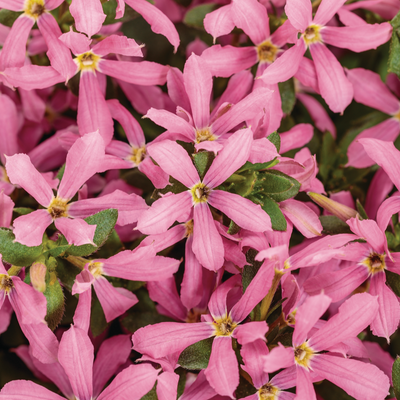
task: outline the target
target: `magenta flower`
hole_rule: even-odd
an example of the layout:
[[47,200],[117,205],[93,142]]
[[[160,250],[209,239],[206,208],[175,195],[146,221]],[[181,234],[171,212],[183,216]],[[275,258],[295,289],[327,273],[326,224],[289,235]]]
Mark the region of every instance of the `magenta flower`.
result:
[[188,190],[178,194],[169,193],[154,203],[151,208],[140,216],[137,227],[142,232],[148,234],[155,234],[165,232],[177,219],[180,223],[189,220],[193,211],[193,251],[197,258],[204,267],[215,271],[222,267],[224,259],[223,243],[214,223],[208,204],[221,211],[243,228],[256,232],[261,232],[272,229],[269,215],[263,211],[260,206],[238,195],[215,189],[245,163],[248,158],[252,142],[252,133],[250,129],[244,129],[236,132],[227,140],[223,150],[217,156],[202,181],[187,152],[176,143],[168,140],[153,144],[148,150],[150,155],[164,171],[186,186]]

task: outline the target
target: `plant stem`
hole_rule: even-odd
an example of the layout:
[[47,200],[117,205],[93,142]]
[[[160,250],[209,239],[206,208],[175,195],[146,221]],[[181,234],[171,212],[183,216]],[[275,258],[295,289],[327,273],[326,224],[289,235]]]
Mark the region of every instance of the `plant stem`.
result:
[[262,300],[261,304],[261,308],[260,312],[261,316],[261,321],[266,320],[266,318],[274,296],[278,286],[281,278],[285,272],[275,269],[275,272],[271,287],[264,299]]

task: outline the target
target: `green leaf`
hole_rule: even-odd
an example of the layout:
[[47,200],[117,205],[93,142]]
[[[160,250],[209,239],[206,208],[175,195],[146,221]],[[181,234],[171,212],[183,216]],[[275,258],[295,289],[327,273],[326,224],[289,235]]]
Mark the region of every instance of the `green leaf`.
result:
[[154,386],[148,393],[143,396],[142,396],[140,400],[158,400],[157,391],[156,393],[157,381]]
[[[102,25],[106,25],[113,24],[117,22],[127,22],[139,17],[138,13],[126,4],[125,7],[125,13],[121,19],[115,19],[116,15],[117,0],[108,0],[102,4],[103,11],[106,15],[106,18]],[[154,5],[154,2],[147,0],[149,3]]]
[[44,293],[47,301],[47,314],[45,318],[47,322],[50,329],[53,330],[58,326],[64,314],[65,307],[64,296],[63,291],[58,280],[55,272],[50,272],[48,275],[48,279],[46,279],[46,289]]
[[207,3],[209,4],[205,4],[194,7],[188,11],[185,15],[183,22],[187,25],[191,27],[203,29],[203,21],[206,15],[211,12],[215,10],[218,6],[217,4],[213,3]]
[[115,230],[114,228],[106,241],[98,251],[96,254],[97,259],[98,258],[108,258],[114,255],[120,251],[125,249],[123,244],[119,236]]
[[211,353],[212,345],[214,338],[208,338],[193,344],[185,349],[181,354],[178,362],[181,367],[186,369],[193,370],[201,370],[207,368],[209,360]]
[[356,201],[356,206],[359,213],[363,220],[364,219],[368,219],[367,213],[366,212],[364,208],[360,202],[358,198]]
[[397,274],[388,270],[385,270],[386,278],[386,282],[397,296],[400,297],[400,275]]
[[63,177],[65,170],[65,168],[66,164],[63,164],[60,168],[56,176],[56,179],[60,179],[58,180],[61,181]]
[[400,11],[390,22],[393,27],[392,37],[391,39],[389,55],[388,66],[388,72],[393,72],[400,76],[400,39],[399,35],[400,21]]
[[344,233],[351,233],[351,231],[348,225],[343,221],[336,216],[332,215],[327,215],[329,216],[320,216],[319,218],[322,225],[323,229],[322,233],[325,234],[331,234],[329,235]]
[[277,202],[283,201],[292,198],[296,196],[299,191],[300,187],[300,183],[295,179],[279,171],[275,170],[268,170],[259,173],[262,178],[258,180],[262,183],[263,191],[268,194],[268,196]]
[[278,153],[279,153],[281,144],[281,139],[279,133],[275,131],[268,136],[267,137],[268,140],[274,144],[276,148]]
[[18,208],[14,208],[13,211],[14,212],[20,215],[26,215],[34,211],[33,209],[24,207],[16,207]]
[[354,400],[354,398],[350,396],[342,389],[330,382],[326,380],[324,380],[321,384],[315,385],[315,388],[318,394],[325,400]]
[[294,87],[294,82],[292,77],[291,79],[287,80],[288,81],[278,83],[281,98],[282,104],[282,109],[283,113],[287,115],[291,113],[294,107],[296,100],[295,92]]
[[246,197],[251,194],[256,183],[257,177],[257,175],[255,171],[246,171],[241,174],[245,179],[245,180],[238,183],[232,183],[229,187],[229,191],[237,194],[243,197]]
[[400,358],[398,357],[397,357],[393,365],[392,370],[392,376],[394,392],[397,400],[400,400]]
[[330,132],[325,132],[324,136],[323,136],[321,152],[321,158],[320,156],[321,161],[319,167],[319,173],[324,181],[328,179],[331,170],[335,167],[335,163],[337,156],[336,148],[336,144],[334,139]]
[[196,168],[202,181],[206,173],[210,167],[212,163],[215,158],[215,156],[213,152],[203,151],[199,151],[198,153],[194,153],[192,156]]
[[14,241],[15,237],[11,230],[4,228],[0,228],[0,254],[2,254],[3,260],[11,264],[22,267],[25,266],[29,266],[42,254],[43,250],[43,245],[31,247],[26,246]]
[[275,157],[274,159],[268,162],[264,163],[257,163],[253,164],[249,162],[247,162],[235,173],[238,174],[247,170],[255,171],[259,171],[272,167],[280,162]]
[[61,281],[64,287],[70,292],[72,291],[72,287],[75,282],[76,277],[81,271],[79,268],[73,265],[67,261],[61,258],[57,258],[57,275],[58,277]]
[[263,210],[270,216],[272,228],[279,231],[285,231],[287,228],[287,223],[285,218],[279,207],[278,203],[268,196],[268,195],[259,193],[254,195],[248,196],[248,198],[257,204],[260,204]]
[[93,294],[91,311],[90,320],[90,328],[94,337],[99,336],[107,328],[108,324],[105,318],[104,312],[100,303],[94,291],[92,291]]
[[[116,223],[118,216],[118,211],[115,209],[108,209],[95,214],[84,219],[89,225],[96,225],[96,229],[93,241],[97,245],[95,246],[89,244],[78,246],[72,245],[67,249],[66,254],[84,257],[89,255],[95,252],[100,247],[105,243],[108,237],[111,233]],[[61,246],[68,245],[67,240],[62,235]]]
[[228,234],[233,235],[239,232],[240,230],[240,226],[239,226],[232,220],[231,219],[229,226],[229,228],[227,232]]
[[17,18],[23,13],[21,12],[16,12],[5,9],[1,9],[0,12],[0,24],[4,25],[11,28]]

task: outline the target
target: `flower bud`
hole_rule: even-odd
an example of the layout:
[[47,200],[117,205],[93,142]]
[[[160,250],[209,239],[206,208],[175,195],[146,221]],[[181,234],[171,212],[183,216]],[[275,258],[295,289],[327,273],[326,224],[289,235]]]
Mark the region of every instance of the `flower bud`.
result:
[[316,193],[312,192],[307,192],[308,196],[317,204],[325,210],[329,212],[346,222],[348,219],[356,217],[358,213],[357,211],[351,208],[329,198],[321,194]]
[[38,262],[34,262],[36,263],[33,263],[30,269],[30,276],[32,285],[36,291],[43,293],[46,289],[46,284],[45,280],[46,274],[47,269],[45,264]]

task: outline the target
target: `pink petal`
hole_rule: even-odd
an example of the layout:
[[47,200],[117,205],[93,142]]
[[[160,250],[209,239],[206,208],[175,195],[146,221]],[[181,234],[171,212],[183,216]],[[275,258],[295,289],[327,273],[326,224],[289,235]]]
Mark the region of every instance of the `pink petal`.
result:
[[137,222],[139,216],[143,211],[149,209],[143,198],[134,193],[128,194],[119,190],[116,190],[110,194],[95,198],[81,200],[71,203],[68,210],[69,217],[78,218],[85,218],[105,209],[114,208],[118,210],[118,215],[117,224],[123,226],[132,223]]
[[311,23],[312,19],[312,7],[309,1],[301,0],[288,0],[286,3],[285,10],[286,14],[289,18],[290,22],[296,29],[300,31],[304,31]]
[[98,131],[103,139],[104,145],[108,145],[112,138],[113,134],[113,123],[109,109],[102,93],[101,92],[98,81],[95,74],[91,72],[87,72],[83,71],[80,78],[77,123],[78,121],[79,130],[81,135]]
[[128,290],[120,287],[114,288],[111,283],[107,281],[108,280],[101,276],[94,281],[93,286],[95,290],[97,296],[102,307],[105,315],[106,321],[109,322],[123,314],[123,313],[136,304],[138,300],[136,296]]
[[[40,98],[34,90],[30,91],[26,91],[20,88],[19,91],[21,99],[24,114],[26,118],[37,123],[41,122],[44,117],[45,113],[46,105],[44,101]],[[13,152],[16,153],[17,151]]]
[[32,164],[29,157],[25,154],[17,154],[10,157],[7,157],[6,164],[7,175],[12,183],[20,186],[36,199],[38,203],[44,206],[48,206],[53,198],[53,193],[51,188],[43,177],[35,168]]
[[[375,219],[379,208],[388,195],[392,190],[394,185],[384,170],[381,167],[376,173],[373,178],[369,187],[366,198],[365,203],[365,210],[367,214],[371,219]],[[387,225],[385,226],[381,226],[378,218],[377,220],[378,225],[382,230],[386,230]]]
[[268,327],[266,321],[251,321],[241,325],[240,325],[234,330],[233,337],[236,338],[239,343],[243,345],[260,340],[265,340],[265,335],[268,330]]
[[304,289],[310,296],[314,296],[322,292],[321,291],[332,299],[333,303],[341,300],[348,296],[366,280],[368,276],[368,268],[358,265],[354,265],[349,267],[341,269],[337,271],[328,272],[309,278],[303,285]]
[[125,2],[141,15],[150,25],[153,32],[164,35],[168,40],[174,47],[175,53],[180,43],[180,39],[177,31],[175,27],[171,21],[166,16],[166,15],[157,8],[145,0],[125,0]]
[[392,386],[392,368],[394,360],[390,354],[382,349],[382,348],[378,343],[374,342],[370,342],[364,341],[363,344],[367,349],[371,363],[374,364],[388,376],[390,380]]
[[383,202],[378,210],[377,215],[377,223],[380,229],[384,232],[388,226],[392,216],[396,213],[400,211],[400,197],[396,196],[387,199]]
[[196,379],[195,382],[185,388],[184,392],[180,398],[180,400],[202,400],[209,399],[215,397],[216,393],[214,389],[210,386],[206,378],[203,370],[201,370]]
[[[242,71],[256,64],[258,59],[257,51],[255,47],[234,47],[229,45],[222,47],[219,45],[215,45],[203,51],[201,58],[205,59],[213,76],[222,77],[228,77],[235,73]],[[221,10],[223,7],[217,10],[217,11]],[[205,19],[207,19],[207,15]]]
[[363,131],[357,137],[350,145],[347,152],[348,160],[347,166],[352,166],[358,168],[364,168],[372,166],[374,162],[367,154],[360,141],[360,139],[368,138],[369,139],[378,139],[385,142],[391,142],[395,140],[399,134],[400,130],[400,125],[398,120],[392,118],[385,121]]
[[120,372],[107,388],[102,392],[98,398],[98,400],[112,400],[116,399],[121,400],[139,400],[152,389],[156,381],[159,371],[149,364],[140,364],[138,365],[132,365]]
[[215,226],[211,212],[207,203],[199,203],[194,208],[194,214],[193,219],[194,223],[193,240],[193,251],[201,265],[209,270],[216,271],[223,266],[224,258],[224,250],[222,240]]
[[183,74],[178,68],[172,67],[169,71],[167,76],[167,80],[168,94],[172,101],[177,105],[181,107],[187,111],[187,112],[191,113],[191,108],[189,100],[188,95],[184,86],[183,78]]
[[356,14],[343,7],[339,9],[337,13],[340,20],[345,26],[363,26],[368,23],[367,22]]
[[19,67],[23,67],[24,65],[26,50],[26,45],[31,29],[36,21],[22,14],[14,23],[4,43],[0,57],[0,71],[4,71],[6,68]]
[[351,396],[358,400],[374,400],[378,398],[384,399],[388,393],[390,384],[389,379],[383,372],[373,365],[348,358],[336,357],[326,354],[319,354],[312,359],[311,366],[321,377],[326,379],[345,390]]
[[235,25],[232,18],[231,11],[232,7],[230,3],[221,7],[216,10],[206,14],[204,21],[204,27],[207,32],[213,37],[213,42],[215,43],[217,37],[228,34],[234,29]]
[[385,285],[386,279],[384,272],[380,272],[372,276],[370,287],[370,295],[377,296],[379,307],[378,313],[371,324],[371,330],[375,336],[385,337],[389,343],[390,339],[390,336],[395,332],[398,327],[400,318],[400,307],[398,297]]
[[346,0],[325,0],[321,2],[321,3],[314,18],[314,19],[313,23],[321,25],[325,25],[331,20],[338,10],[342,7]]
[[194,141],[195,139],[195,130],[193,126],[189,124],[186,120],[166,110],[158,110],[151,108],[147,113],[145,117],[150,119],[158,125],[162,126],[169,131],[173,133],[178,133],[186,136],[189,140]]
[[92,40],[85,35],[77,32],[74,32],[71,25],[70,31],[63,34],[57,38],[61,41],[71,50],[73,54],[78,55],[90,51],[90,45]]
[[84,269],[83,271],[76,276],[74,284],[72,288],[72,293],[73,295],[77,294],[81,294],[89,290],[91,287],[95,279],[91,272],[87,271],[89,270]]
[[107,101],[107,105],[110,111],[112,118],[116,120],[120,123],[123,128],[125,132],[129,142],[132,146],[141,147],[145,144],[145,139],[143,131],[140,125],[130,112],[124,107],[120,104],[118,100],[113,99]]
[[117,335],[105,340],[101,345],[97,353],[93,368],[93,374],[94,378],[93,387],[93,397],[96,398],[100,393],[102,389],[111,377],[118,369],[121,366],[126,362],[130,355],[131,351],[131,343],[129,335]]
[[10,382],[6,384],[0,392],[0,398],[8,399],[31,400],[35,397],[42,400],[65,400],[65,398],[60,396],[37,384],[30,381],[24,380],[16,380]]
[[400,189],[400,184],[399,175],[394,171],[398,171],[400,166],[400,161],[399,152],[391,142],[385,142],[380,140],[372,139],[360,139],[359,143],[360,142],[369,156],[380,166],[383,168],[397,188]]
[[162,400],[177,399],[177,392],[179,379],[179,375],[175,373],[171,372],[164,372],[158,377],[156,391],[158,400]]
[[292,348],[286,348],[279,343],[279,347],[274,347],[268,355],[262,356],[263,364],[264,362],[263,369],[264,373],[269,373],[274,372],[280,369],[289,367],[294,364],[294,353]]
[[289,20],[287,20],[271,35],[271,39],[272,43],[279,47],[283,47],[286,43],[296,43],[297,41],[298,34],[298,30],[291,24]]
[[[313,89],[317,93],[319,93],[318,81],[316,73],[315,68],[314,62],[312,60],[305,57],[302,57],[299,67],[295,75],[294,74],[295,78],[299,80],[302,85],[307,86]],[[297,92],[296,97],[298,93]]]
[[251,148],[249,157],[248,161],[254,164],[257,163],[264,163],[272,160],[279,155],[274,144],[266,138],[262,138],[254,140]]
[[306,50],[306,46],[304,41],[301,38],[296,44],[289,49],[284,52],[273,64],[268,67],[265,71],[259,78],[263,80],[266,83],[271,84],[285,81],[289,79],[295,75],[299,67],[301,61]]
[[69,244],[72,244],[78,246],[86,244],[90,244],[95,245],[93,241],[94,236],[96,228],[96,225],[90,225],[82,219],[59,218],[55,220],[56,228],[65,236]]
[[139,247],[151,245],[154,249],[155,253],[157,253],[175,244],[181,240],[186,237],[186,228],[183,224],[179,224],[170,229],[166,232],[161,234],[148,236],[140,243]]
[[82,330],[72,325],[69,330],[64,333],[61,339],[58,356],[60,364],[62,365],[70,381],[73,392],[80,400],[90,400],[92,397],[92,374],[94,355],[94,348],[87,334]]
[[254,0],[236,0],[232,2],[232,17],[236,26],[244,31],[249,36],[253,43],[257,45],[268,39],[270,35],[269,26],[269,20],[265,6]]
[[232,348],[232,341],[230,337],[216,337],[213,342],[212,350],[208,365],[205,371],[205,374],[210,385],[214,388],[216,392],[222,396],[227,396],[234,399],[233,393],[239,383],[239,369],[235,353]]
[[215,190],[210,193],[208,200],[210,205],[220,210],[230,218],[238,225],[243,228],[255,232],[263,232],[271,229],[271,221],[269,215],[258,205],[249,200],[238,195],[223,191]]
[[225,143],[223,149],[214,160],[211,166],[207,172],[203,180],[204,184],[211,188],[214,188],[218,186],[223,182],[237,170],[247,161],[253,140],[251,128],[237,130]]
[[165,172],[158,166],[154,164],[150,158],[147,158],[139,164],[138,169],[148,177],[157,189],[162,189],[166,187],[169,183],[169,175]]
[[305,204],[299,201],[293,199],[289,199],[279,203],[280,208],[283,213],[293,224],[305,237],[310,238],[320,236],[323,228],[317,214],[310,208]]
[[295,400],[317,400],[315,392],[310,375],[309,371],[304,368],[300,366],[297,366],[297,380],[296,395]]
[[70,11],[72,15],[75,20],[75,24],[78,31],[86,33],[90,38],[100,30],[104,21],[107,16],[103,13],[103,9],[101,3],[97,0],[73,0],[70,6]]
[[305,342],[308,336],[309,332],[314,326],[326,311],[331,303],[332,300],[327,296],[323,294],[320,294],[316,296],[308,297],[302,305],[298,309],[296,313],[296,319],[295,330],[293,334],[293,342],[294,346],[298,346]]
[[346,221],[352,231],[360,237],[366,239],[368,244],[376,251],[381,254],[385,253],[386,241],[386,237],[384,232],[380,229],[375,221],[371,220],[360,220],[357,218],[352,218]]
[[0,7],[8,10],[15,11],[23,11],[25,1],[23,0],[0,0]]
[[60,73],[68,83],[69,79],[75,75],[77,67],[72,59],[70,51],[58,38],[62,33],[53,15],[49,13],[43,13],[37,21],[38,26],[45,40],[48,47],[47,55],[50,60],[52,67]]
[[200,181],[199,175],[195,167],[186,150],[175,142],[168,140],[167,140],[149,145],[147,149],[149,154],[165,172],[173,177],[187,187],[190,188]]
[[18,124],[18,120],[17,109],[15,103],[6,95],[0,94],[0,109],[3,110],[0,119],[0,153],[1,161],[5,164],[6,160],[4,155],[10,156],[14,155],[19,151],[19,147],[17,139],[18,130],[19,128]]
[[16,241],[27,246],[38,246],[42,244],[43,235],[47,227],[51,224],[52,220],[50,215],[47,210],[41,210],[37,210],[29,214],[21,216],[14,220],[13,224],[14,228],[15,241]]
[[[87,333],[90,327],[90,317],[91,309],[92,293],[91,289],[80,294],[79,297],[78,303],[73,319],[74,326],[81,329]],[[85,270],[84,272],[89,272]]]
[[0,191],[0,227],[6,227],[6,228],[10,227],[12,218],[12,214],[14,206],[15,205],[11,198],[5,194],[4,195],[4,191]]
[[132,336],[133,348],[140,353],[149,355],[155,358],[160,358],[173,353],[182,351],[190,345],[214,335],[214,328],[207,323],[203,322],[190,324],[173,322],[165,322],[154,325],[149,325],[136,331]]
[[150,208],[141,214],[138,221],[137,229],[146,234],[156,234],[165,232],[170,226],[184,214],[189,212],[192,207],[192,195],[187,191],[177,194],[171,194],[163,197],[155,201]]
[[377,298],[365,293],[354,295],[339,307],[339,312],[334,316],[321,328],[315,333],[309,341],[309,344],[316,352],[330,347],[349,338],[356,336],[370,324],[376,315],[379,308]]
[[227,315],[227,297],[229,293],[234,287],[239,285],[241,280],[239,276],[236,275],[219,285],[217,289],[213,292],[211,296],[208,304],[208,308],[214,320],[222,318]]
[[187,240],[185,246],[185,269],[183,278],[181,286],[181,294],[182,304],[189,310],[193,308],[199,304],[202,298],[203,294],[202,272],[202,268],[199,262],[195,256],[192,249],[193,241],[193,235],[190,235]]
[[332,111],[342,113],[350,103],[353,97],[353,87],[345,75],[342,67],[339,62],[326,46],[320,43],[315,43],[310,46],[310,51],[314,61],[318,78],[320,93]]
[[263,371],[264,361],[264,357],[267,356],[269,351],[265,342],[265,338],[263,338],[247,344],[243,345],[240,352],[245,364],[240,367],[247,372],[252,379],[254,386],[258,388],[264,385],[269,379],[268,374]]
[[162,85],[166,83],[166,78],[170,67],[153,62],[145,61],[137,62],[119,61],[102,59],[99,63],[99,70],[106,75],[119,79],[132,84],[149,86],[154,85]]
[[374,49],[390,40],[392,32],[392,26],[388,23],[384,23],[380,24],[366,24],[362,26],[340,27],[334,27],[326,26],[321,31],[321,37],[325,43],[333,45],[337,47],[349,49],[355,52],[362,52],[367,50]]
[[20,87],[26,90],[41,89],[47,88],[52,86],[58,83],[65,81],[64,77],[57,72],[54,68],[50,67],[41,66],[33,65],[25,65],[20,68],[7,68],[4,72],[5,77],[10,84],[15,87]]
[[71,199],[85,182],[100,170],[105,153],[105,149],[103,140],[101,136],[97,131],[83,136],[75,142],[69,151],[66,160],[65,171],[58,190],[58,196],[64,199]]
[[138,45],[135,40],[127,38],[126,36],[112,35],[107,37],[103,40],[96,44],[92,49],[94,53],[99,55],[104,56],[110,53],[119,54],[127,56],[135,56],[139,57],[143,55],[141,48],[142,46]]
[[209,118],[210,100],[213,83],[211,73],[207,67],[207,63],[200,57],[192,54],[186,62],[183,74],[185,88],[188,95],[191,106],[194,124],[197,129],[201,129],[207,127],[209,123]]
[[300,124],[296,125],[288,131],[283,133],[280,133],[281,141],[280,153],[284,153],[290,150],[297,148],[302,147],[312,139],[314,133],[312,125],[308,124]]

